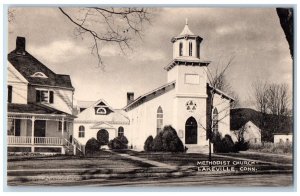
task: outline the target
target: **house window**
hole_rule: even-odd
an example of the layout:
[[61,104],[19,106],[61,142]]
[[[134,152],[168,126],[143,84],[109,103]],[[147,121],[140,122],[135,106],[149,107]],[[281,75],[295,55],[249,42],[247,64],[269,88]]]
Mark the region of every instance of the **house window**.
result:
[[54,93],[53,91],[45,90],[38,90],[37,88],[36,93],[36,102],[50,103],[54,103]]
[[122,126],[118,128],[118,137],[124,136],[124,128]]
[[257,143],[257,138],[254,138],[254,143]]
[[[67,132],[68,130],[68,126],[67,121],[64,121],[64,132]],[[59,121],[59,127],[58,131],[61,132],[62,130],[62,121]]]
[[79,125],[79,133],[78,137],[80,138],[84,138],[85,136],[85,127],[81,125],[80,127]]
[[10,85],[8,85],[8,98],[7,102],[10,103],[12,103],[12,86]]
[[283,139],[279,139],[279,142],[280,144],[283,143]]
[[183,46],[182,42],[180,42],[179,47],[179,56],[183,56]]
[[106,113],[106,109],[101,107],[99,108],[98,109],[97,107],[96,114],[105,115]]
[[20,128],[21,120],[19,119],[8,119],[7,128],[7,132],[8,130],[7,134],[10,136],[20,136]]
[[157,134],[162,131],[163,123],[163,111],[160,105],[157,110]]
[[189,42],[189,56],[192,56],[192,42]]
[[215,135],[218,131],[218,112],[217,108],[214,108],[213,112],[212,121],[213,125],[212,123],[212,130],[214,134],[215,132]]

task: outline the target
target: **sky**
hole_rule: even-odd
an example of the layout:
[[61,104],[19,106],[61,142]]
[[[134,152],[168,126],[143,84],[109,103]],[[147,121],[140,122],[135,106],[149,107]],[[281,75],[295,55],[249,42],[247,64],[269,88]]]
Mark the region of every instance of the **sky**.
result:
[[209,68],[213,70],[226,64],[230,58],[234,58],[226,74],[226,78],[234,91],[239,96],[241,107],[253,107],[251,100],[251,84],[256,81],[266,81],[276,83],[288,83],[291,92],[292,86],[292,73],[293,67],[288,45],[278,19],[275,8],[161,8],[157,8],[153,13],[151,24],[145,24],[142,39],[136,36],[132,51],[127,51],[125,55],[120,53],[118,48],[112,45],[106,44],[102,47],[101,52],[105,66],[104,70],[97,66],[97,57],[90,52],[93,41],[90,37],[79,38],[74,35],[74,25],[56,8],[19,8],[14,8],[14,20],[8,24],[8,51],[12,51],[15,47],[16,36],[26,36],[26,50],[55,72],[59,74],[67,74],[71,76],[72,83],[75,88],[75,100],[95,101],[103,98],[114,108],[123,108],[126,104],[126,92],[134,92],[136,97],[167,83],[167,71],[163,69],[172,59],[172,47],[171,38],[180,34],[188,17],[189,30],[203,38],[201,45],[201,59],[211,61]]

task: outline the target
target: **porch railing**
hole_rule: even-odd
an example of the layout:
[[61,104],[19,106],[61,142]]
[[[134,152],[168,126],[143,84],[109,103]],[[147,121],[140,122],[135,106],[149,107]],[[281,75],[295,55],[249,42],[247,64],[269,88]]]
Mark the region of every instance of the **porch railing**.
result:
[[32,139],[31,137],[19,136],[8,136],[8,144],[31,144]]
[[[63,145],[63,140],[62,138],[54,137],[34,137],[34,144],[37,145]],[[28,145],[32,144],[32,137],[28,136],[8,136],[8,145]]]

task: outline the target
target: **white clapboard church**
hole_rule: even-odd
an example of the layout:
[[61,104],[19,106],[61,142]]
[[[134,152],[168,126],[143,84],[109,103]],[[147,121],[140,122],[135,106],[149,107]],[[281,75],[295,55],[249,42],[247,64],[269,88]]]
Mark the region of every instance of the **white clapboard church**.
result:
[[[82,108],[74,122],[74,137],[84,145],[92,137],[96,138],[97,132],[104,129],[109,133],[109,140],[117,136],[123,134],[128,138],[130,146],[134,149],[139,150],[143,150],[144,143],[147,137],[151,135],[154,137],[162,130],[165,125],[170,125],[174,127],[185,146],[189,148],[189,152],[196,151],[208,151],[208,140],[206,127],[211,125],[212,118],[216,123],[212,131],[220,131],[223,136],[230,133],[230,103],[233,99],[218,89],[214,89],[208,84],[207,71],[207,67],[210,62],[201,60],[201,43],[203,39],[199,36],[194,34],[189,28],[187,22],[184,28],[179,35],[172,38],[171,41],[173,45],[173,58],[171,62],[165,66],[163,71],[167,71],[167,83],[135,99],[132,92],[127,93],[127,104],[122,110],[116,110],[110,107],[107,102],[101,99],[96,102]],[[211,112],[211,101],[210,96],[213,96],[213,103],[214,107]]]

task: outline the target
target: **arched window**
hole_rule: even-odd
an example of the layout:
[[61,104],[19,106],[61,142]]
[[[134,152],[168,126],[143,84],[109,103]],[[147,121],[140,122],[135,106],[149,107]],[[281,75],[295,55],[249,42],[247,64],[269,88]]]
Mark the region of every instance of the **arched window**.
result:
[[124,128],[122,126],[118,128],[118,137],[124,136]]
[[44,73],[40,72],[37,72],[32,75],[30,76],[33,77],[46,78],[48,78]]
[[189,56],[192,56],[192,42],[189,42]]
[[163,111],[160,105],[157,110],[157,134],[162,130],[163,124]]
[[103,114],[101,115],[106,114],[106,109],[104,108],[99,108],[96,110],[96,114]]
[[81,125],[80,127],[79,125],[79,132],[77,133],[79,133],[78,137],[80,138],[84,138],[85,136],[85,127]]
[[213,112],[212,121],[213,125],[212,123],[212,129],[213,133],[217,133],[218,131],[218,112],[217,108],[214,108]]
[[179,56],[183,56],[183,45],[181,41],[179,44]]

